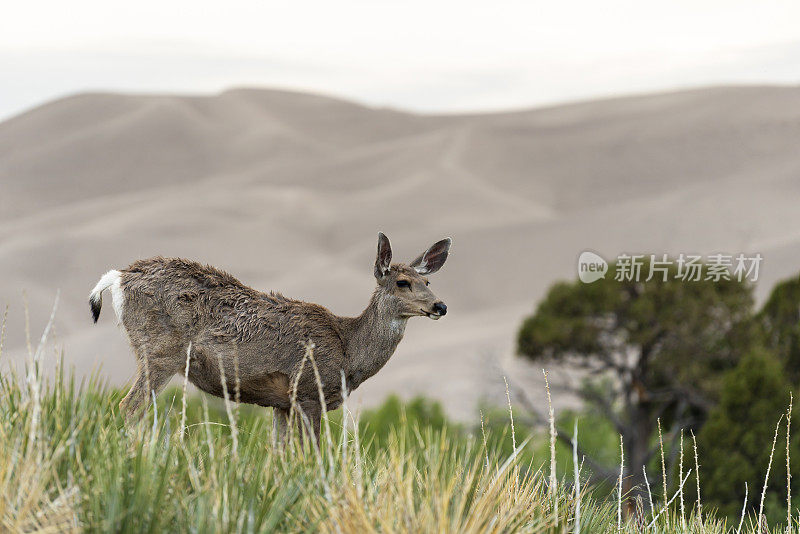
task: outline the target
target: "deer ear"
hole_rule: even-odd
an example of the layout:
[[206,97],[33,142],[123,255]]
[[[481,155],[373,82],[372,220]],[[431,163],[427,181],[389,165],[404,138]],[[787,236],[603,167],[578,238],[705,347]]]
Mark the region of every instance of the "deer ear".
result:
[[377,253],[374,272],[376,279],[381,279],[389,272],[392,256],[391,246],[389,240],[383,233],[379,233]]
[[423,253],[411,262],[410,266],[415,269],[418,273],[423,275],[432,274],[438,271],[444,264],[448,256],[452,240],[448,237],[434,244]]

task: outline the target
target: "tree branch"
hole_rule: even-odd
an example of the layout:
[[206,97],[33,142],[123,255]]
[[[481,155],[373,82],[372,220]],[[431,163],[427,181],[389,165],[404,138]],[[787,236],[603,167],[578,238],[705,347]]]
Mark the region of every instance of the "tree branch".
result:
[[[604,467],[588,454],[578,445],[578,452],[589,464],[592,470],[593,477],[596,477],[595,480],[606,480],[610,477],[616,476],[616,472]],[[530,412],[538,415],[538,412],[528,396],[525,390],[516,386],[512,380],[510,387],[514,393],[516,398],[524,408]],[[571,448],[572,444],[571,439],[567,433],[562,430],[557,428],[556,430],[557,438],[569,445]]]
[[[616,471],[605,467],[600,464],[588,454],[583,449],[579,444],[577,446],[578,455],[586,460],[592,470],[592,475],[598,479],[596,480],[607,480],[610,478],[617,476]],[[562,429],[556,428],[557,438],[570,447],[573,446],[571,437],[566,434]]]
[[606,398],[590,388],[584,388],[578,393],[586,400],[595,403],[605,418],[609,420],[619,434],[626,435],[626,427],[615,412],[612,405]]

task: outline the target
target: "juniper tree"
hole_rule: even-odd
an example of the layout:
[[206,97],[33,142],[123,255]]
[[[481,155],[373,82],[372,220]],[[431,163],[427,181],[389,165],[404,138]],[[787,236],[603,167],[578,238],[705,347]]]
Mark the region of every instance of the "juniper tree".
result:
[[[698,446],[701,468],[701,495],[705,507],[716,510],[732,519],[738,519],[745,493],[745,482],[750,486],[747,513],[757,513],[770,455],[776,425],[780,422],[777,442],[770,471],[765,502],[765,510],[771,524],[781,521],[785,523],[786,509],[786,421],[780,418],[786,414],[789,401],[790,384],[779,359],[767,349],[757,348],[748,353],[733,370],[726,374],[719,404],[710,413],[707,421],[698,435]],[[790,453],[793,459],[792,475],[793,481],[800,481],[800,435],[797,430],[798,412],[793,410],[793,435],[790,442]],[[687,499],[694,500],[694,485],[687,489]]]
[[791,379],[796,382],[800,380],[800,275],[776,284],[758,316],[758,323],[763,330],[765,346],[775,353],[782,362]]
[[[583,371],[584,380],[579,384],[565,385],[609,420],[623,439],[626,457],[626,490],[643,485],[642,466],[651,461],[658,450],[656,435],[658,419],[664,424],[668,457],[674,457],[677,448],[676,437],[680,428],[697,429],[718,399],[723,373],[734,367],[757,336],[752,312],[753,300],[750,284],[730,280],[685,281],[678,279],[677,267],[672,265],[648,281],[618,280],[611,274],[593,283],[558,283],[552,287],[533,315],[524,320],[518,334],[518,354],[544,364],[548,362]],[[644,262],[641,279],[649,278],[649,263]],[[558,432],[563,437],[568,437],[570,432]],[[612,263],[610,273],[616,270]]]

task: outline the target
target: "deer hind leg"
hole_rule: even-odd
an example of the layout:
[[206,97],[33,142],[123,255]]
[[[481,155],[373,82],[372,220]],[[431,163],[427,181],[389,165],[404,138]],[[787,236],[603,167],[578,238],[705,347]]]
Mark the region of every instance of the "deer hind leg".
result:
[[120,408],[125,412],[126,418],[130,423],[140,420],[144,412],[142,408],[147,406],[152,397],[158,395],[177,371],[173,368],[160,365],[152,361],[140,361],[140,363],[134,383],[125,397],[120,404]]
[[[273,408],[273,427],[275,439],[278,446],[283,446],[291,439],[297,438],[305,445],[317,446],[319,442],[319,435],[321,415],[321,410],[318,403],[306,401],[307,402],[298,402],[291,408]],[[291,428],[292,434],[288,435]]]

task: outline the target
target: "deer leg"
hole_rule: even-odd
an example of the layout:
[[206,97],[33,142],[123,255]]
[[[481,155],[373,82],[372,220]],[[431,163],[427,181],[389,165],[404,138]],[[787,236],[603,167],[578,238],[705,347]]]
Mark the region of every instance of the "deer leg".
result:
[[286,411],[288,421],[294,421],[293,429],[296,428],[297,436],[302,440],[305,449],[305,439],[306,437],[313,446],[319,444],[319,436],[321,416],[321,410],[318,403],[311,401],[295,403],[291,409]]
[[282,447],[286,444],[288,436],[288,430],[289,410],[283,408],[273,407],[273,442],[276,447]]
[[133,384],[119,405],[121,410],[126,413],[127,418],[130,414],[138,410],[143,402],[143,398],[147,388],[145,374],[139,369]]
[[144,412],[143,407],[146,406],[152,396],[157,395],[166,385],[175,372],[174,370],[168,370],[162,367],[150,364],[146,373],[144,365],[140,365],[137,374],[136,380],[127,394],[120,404],[120,408],[126,412],[126,420],[130,422],[136,422],[141,418]]
[[314,440],[314,442],[318,447],[319,443],[321,424],[321,408],[318,402],[309,401],[301,403],[302,410],[306,417],[304,419],[303,429],[309,438]]

